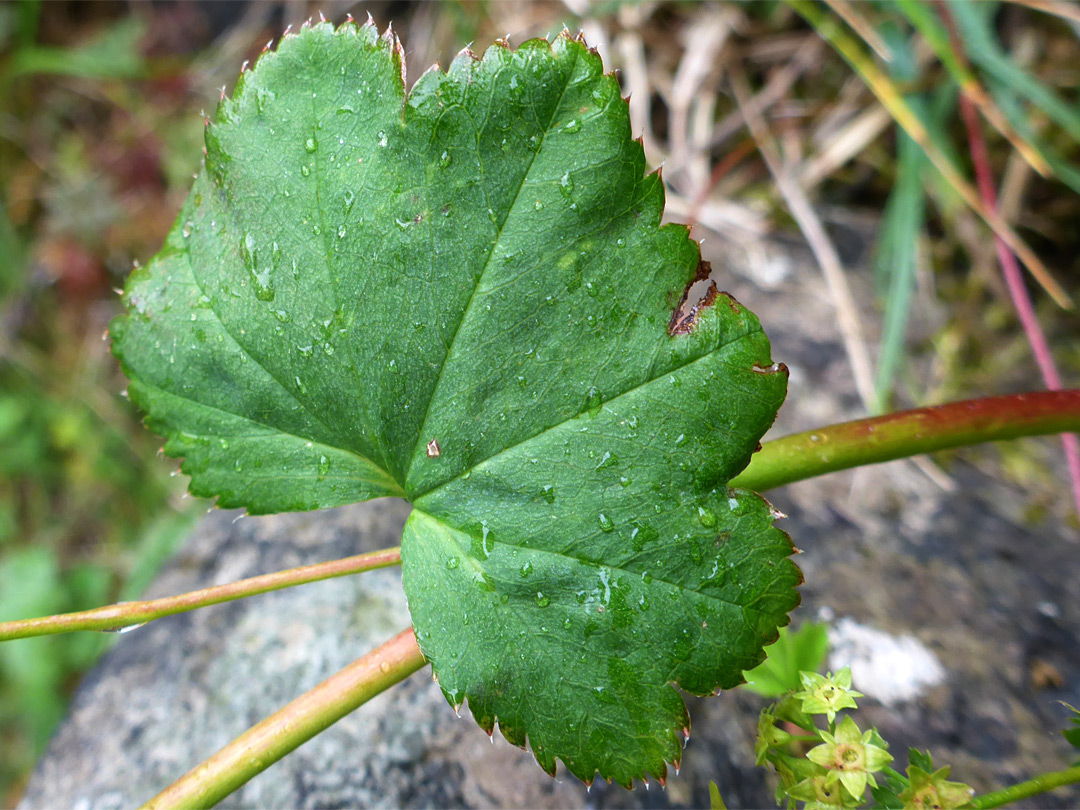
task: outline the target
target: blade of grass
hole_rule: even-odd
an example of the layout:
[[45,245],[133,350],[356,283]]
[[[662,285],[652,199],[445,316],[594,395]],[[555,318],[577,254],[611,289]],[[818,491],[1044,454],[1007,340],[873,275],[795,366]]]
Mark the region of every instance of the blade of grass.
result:
[[409,628],[294,700],[244,733],[143,805],[141,810],[170,810],[211,807],[280,759],[376,695],[407,678],[426,663],[416,641],[413,629]]
[[878,276],[888,283],[884,299],[885,307],[875,380],[874,413],[883,413],[887,410],[895,378],[903,356],[907,322],[915,285],[917,253],[925,217],[925,199],[921,175],[926,161],[917,145],[901,132],[898,147],[897,178],[887,203],[881,225],[882,234],[875,266]]
[[253,577],[175,596],[143,601],[125,602],[80,612],[4,622],[0,623],[0,641],[84,630],[113,631],[144,624],[152,620],[199,608],[308,583],[396,565],[400,563],[400,548],[392,548]]
[[733,94],[762,156],[788,208],[806,239],[821,269],[837,312],[838,325],[852,371],[855,384],[864,405],[869,408],[873,399],[873,373],[868,351],[863,336],[858,311],[838,254],[802,188],[781,158],[776,145],[762,117],[749,107],[750,94],[741,66],[736,59],[731,61],[728,69]]
[[1012,4],[1023,6],[1049,14],[1057,16],[1072,22],[1080,23],[1080,6],[1066,0],[1011,0]]
[[1067,103],[1030,73],[1013,62],[998,44],[993,30],[992,15],[997,11],[994,5],[958,0],[948,6],[970,61],[991,76],[1021,95],[1036,108],[1046,114],[1075,140],[1080,140],[1080,110]]
[[[1046,386],[1052,391],[1062,389],[1062,382],[1047,341],[1036,316],[1033,305],[1014,255],[1000,238],[995,238],[995,244],[1003,275],[1016,311]],[[980,194],[990,210],[997,210],[997,193],[985,141],[983,137],[974,103],[970,97],[961,92],[960,107],[968,136],[970,149]],[[1074,503],[1078,516],[1080,516],[1080,441],[1074,433],[1063,433],[1061,438],[1071,481]],[[952,14],[943,6],[943,18],[958,51],[962,48]]]
[[993,210],[985,206],[976,190],[930,139],[926,127],[906,102],[896,86],[874,63],[858,42],[839,27],[836,19],[828,16],[809,0],[787,0],[788,4],[814,27],[817,32],[833,46],[865,82],[879,100],[891,113],[897,122],[920,147],[932,164],[955,191],[1017,255],[1034,278],[1061,308],[1072,309],[1072,299],[1052,276],[1040,259],[1002,218]]
[[846,0],[824,0],[831,10],[847,23],[875,52],[883,61],[890,62],[893,58],[892,52],[885,40],[880,36],[871,22],[864,17]]
[[897,0],[896,7],[924,38],[960,87],[961,91],[968,94],[986,119],[1018,152],[1041,176],[1052,174],[1052,167],[1041,153],[1037,145],[1028,141],[1016,130],[1011,121],[998,106],[991,93],[986,90],[966,61],[960,58],[951,44],[947,30],[930,5],[918,0]]
[[1006,116],[1021,135],[1030,142],[1036,145],[1051,167],[1054,176],[1076,193],[1080,194],[1080,168],[1067,160],[1038,133],[1039,125],[1047,120],[1040,114],[1029,114],[1024,108],[1016,92],[1010,87],[992,78],[988,83],[989,90]]

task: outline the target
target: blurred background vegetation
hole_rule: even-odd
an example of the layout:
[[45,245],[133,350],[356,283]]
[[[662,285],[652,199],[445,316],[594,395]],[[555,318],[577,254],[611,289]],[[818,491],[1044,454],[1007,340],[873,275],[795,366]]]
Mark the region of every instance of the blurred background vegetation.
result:
[[[136,597],[208,505],[183,497],[183,483],[121,393],[125,383],[104,339],[125,274],[158,249],[200,163],[203,121],[246,60],[254,60],[267,42],[320,11],[330,20],[370,14],[402,35],[413,80],[435,60],[446,66],[463,43],[482,45],[507,34],[512,42],[580,28],[633,96],[632,118],[652,166],[663,164],[671,219],[697,222],[695,233],[743,254],[769,285],[768,239],[805,240],[828,279],[852,372],[867,412],[1042,386],[1028,338],[1016,319],[1016,294],[1003,282],[992,234],[961,184],[976,184],[968,133],[958,107],[965,95],[976,111],[1002,215],[1056,280],[1058,299],[1080,296],[1080,5],[1052,0],[1000,3],[848,2],[665,3],[600,0],[461,2],[49,2],[25,0],[0,7],[0,619],[49,614]],[[82,634],[0,644],[0,806],[12,805],[78,680],[111,638]],[[1045,483],[1027,517],[1070,512],[1059,443],[998,448],[983,457],[1003,478]],[[1027,276],[1027,288],[1066,386],[1080,379],[1080,318]],[[857,306],[850,287],[876,290],[876,307]]]

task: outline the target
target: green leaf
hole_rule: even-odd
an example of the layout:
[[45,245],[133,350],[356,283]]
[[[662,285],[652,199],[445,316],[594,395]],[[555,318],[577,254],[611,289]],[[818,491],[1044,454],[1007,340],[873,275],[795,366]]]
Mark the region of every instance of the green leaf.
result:
[[481,725],[533,750],[543,769],[555,773],[557,758],[583,780],[600,776],[627,785],[678,761],[688,714],[674,686],[701,695],[739,684],[798,600],[790,539],[772,526],[776,514],[761,497],[725,486],[746,464],[784,397],[787,380],[753,314],[706,283],[679,319],[672,314],[690,284],[709,272],[685,226],[660,226],[664,197],[660,176],[646,174],[642,147],[631,138],[627,104],[593,52],[567,36],[459,55],[446,72],[429,70],[406,95],[401,45],[369,26],[322,24],[287,37],[243,76],[206,131],[206,162],[162,252],[127,282],[127,315],[113,323],[114,347],[132,381],[130,392],[192,480],[191,491],[257,513],[326,507],[386,495],[403,495],[415,504],[402,543],[403,580],[419,642],[450,702],[467,704]]
[[727,807],[720,793],[715,781],[710,780],[709,785],[710,810],[727,810]]
[[781,628],[778,640],[766,649],[766,658],[760,665],[745,673],[745,688],[765,697],[778,697],[788,692],[802,688],[800,671],[816,672],[823,666],[828,650],[827,624],[819,622],[804,622],[797,631],[792,632],[787,628]]
[[1069,720],[1070,726],[1061,732],[1067,742],[1075,748],[1080,749],[1080,710],[1066,703],[1065,706],[1073,713]]

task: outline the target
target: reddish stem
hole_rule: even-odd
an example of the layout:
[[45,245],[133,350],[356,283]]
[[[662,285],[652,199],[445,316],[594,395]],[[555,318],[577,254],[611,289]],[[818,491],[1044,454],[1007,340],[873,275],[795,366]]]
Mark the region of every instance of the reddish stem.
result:
[[835,471],[931,452],[987,442],[1080,430],[1080,389],[1019,394],[965,401],[901,412],[829,426],[767,442],[741,474],[731,481],[731,485],[761,491]]

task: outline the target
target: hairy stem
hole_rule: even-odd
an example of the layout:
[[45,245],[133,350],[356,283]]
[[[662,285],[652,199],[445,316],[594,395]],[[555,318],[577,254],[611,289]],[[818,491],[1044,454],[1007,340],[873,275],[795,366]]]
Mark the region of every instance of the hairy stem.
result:
[[144,601],[126,602],[79,612],[4,622],[0,622],[0,641],[83,630],[117,631],[166,616],[224,602],[303,584],[400,564],[400,548],[391,548],[356,556],[280,571],[170,597]]
[[981,810],[998,807],[1009,803],[1041,794],[1060,787],[1080,782],[1080,764],[1067,769],[1041,774],[1029,780],[1008,787],[1004,789],[973,798],[968,806]]
[[370,699],[420,669],[425,663],[411,627],[357,660],[256,725],[186,774],[144,805],[141,810],[171,810],[181,808],[206,808],[212,806],[284,756]]
[[1080,431],[1080,389],[1000,396],[957,402],[844,423],[793,435],[765,443],[744,471],[731,481],[731,485],[761,491],[826,473],[925,453],[981,443],[1030,436]]

